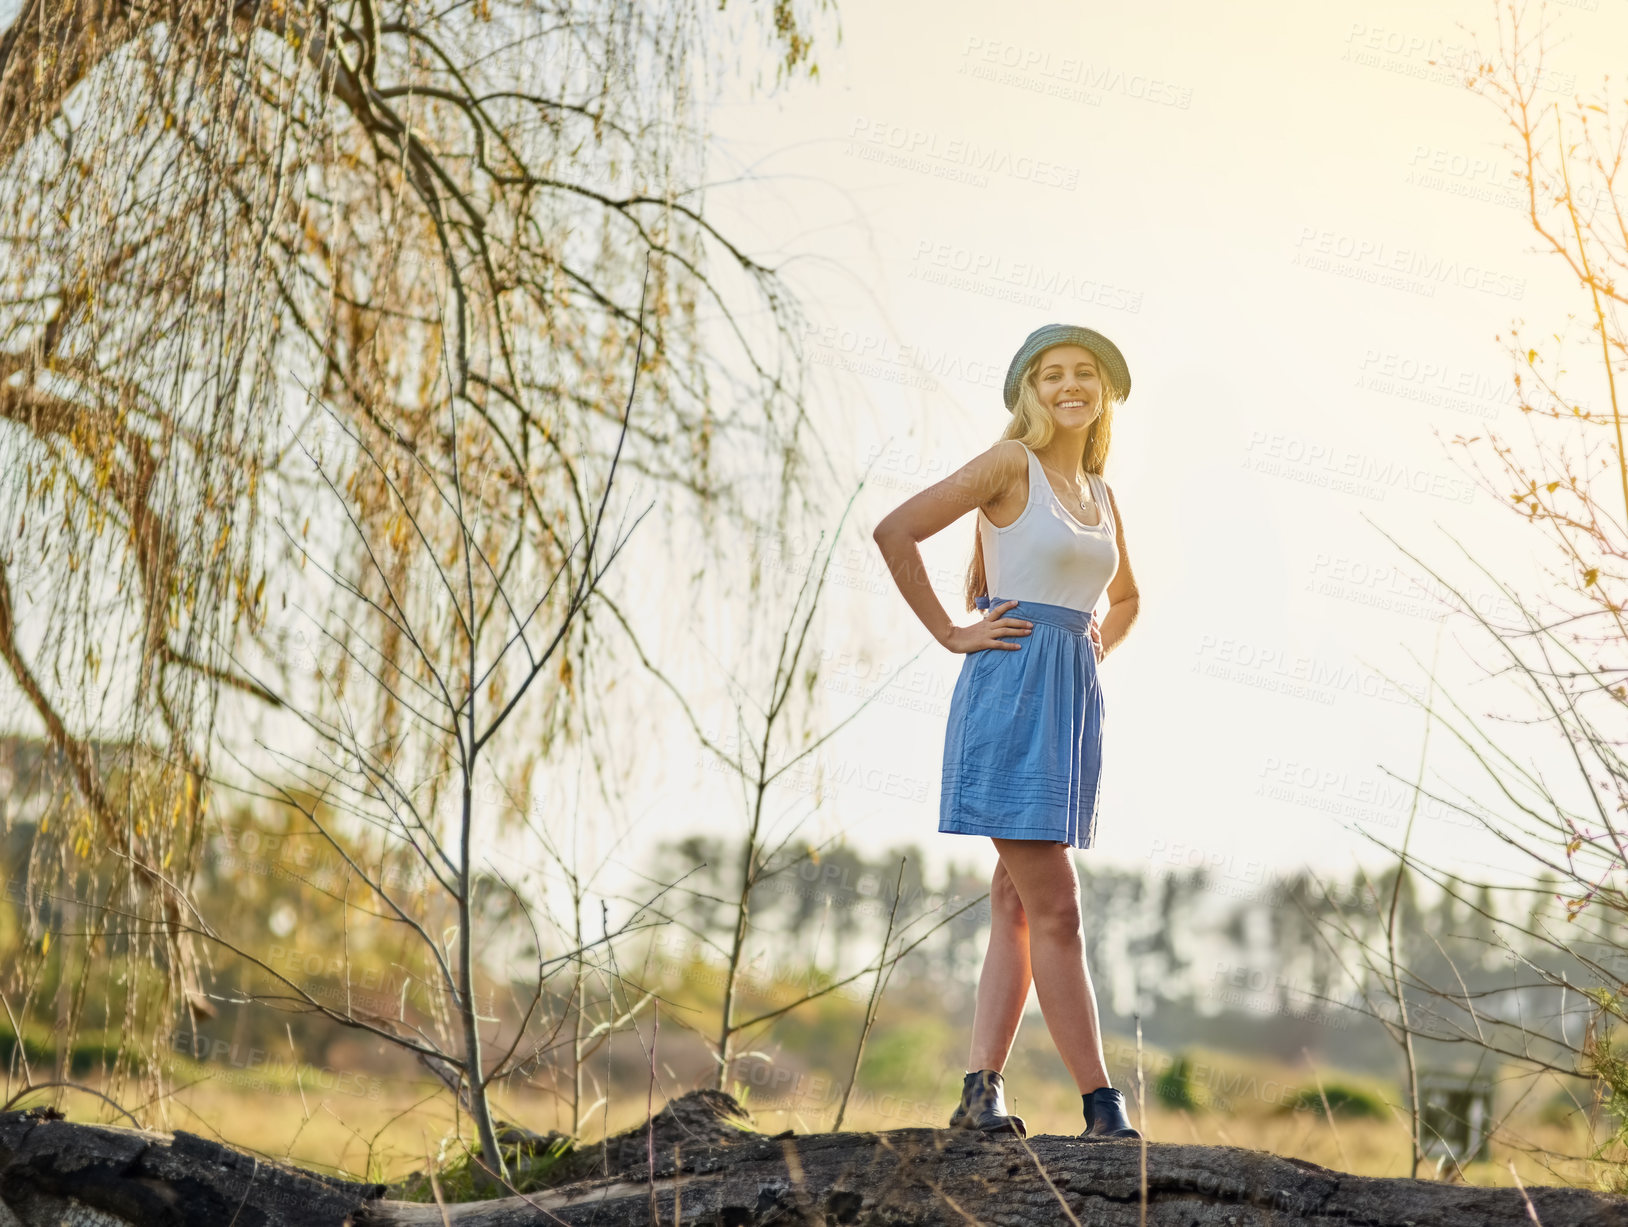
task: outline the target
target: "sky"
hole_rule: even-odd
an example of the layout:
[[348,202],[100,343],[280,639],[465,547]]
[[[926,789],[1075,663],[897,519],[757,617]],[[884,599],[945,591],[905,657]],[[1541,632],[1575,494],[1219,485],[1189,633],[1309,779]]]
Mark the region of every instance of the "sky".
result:
[[[1522,694],[1488,677],[1496,646],[1462,616],[1444,622],[1438,586],[1408,553],[1451,578],[1489,619],[1510,623],[1516,609],[1474,560],[1528,595],[1544,584],[1533,534],[1478,481],[1454,436],[1527,437],[1502,333],[1551,334],[1588,303],[1529,227],[1507,120],[1462,78],[1500,39],[1494,4],[1255,4],[1221,21],[1212,5],[939,4],[924,22],[920,6],[890,2],[843,6],[841,45],[819,51],[820,79],[767,98],[737,89],[718,106],[710,217],[789,279],[807,309],[814,415],[863,489],[832,573],[830,634],[819,646],[832,713],[871,704],[825,748],[819,808],[803,776],[805,830],[873,852],[914,839],[928,856],[994,866],[987,840],[936,832],[945,719],[960,658],[937,645],[903,600],[869,538],[882,515],[994,443],[1007,419],[998,392],[1009,358],[1033,327],[1060,320],[1104,331],[1126,355],[1135,390],[1117,414],[1108,469],[1140,591],[1141,617],[1100,670],[1108,716],[1098,845],[1082,855],[1261,882],[1304,865],[1335,873],[1383,858],[1371,838],[1400,841],[1423,757],[1426,787],[1439,796],[1490,796],[1490,783],[1439,722],[1425,745],[1429,674],[1473,716],[1531,710]],[[1628,46],[1628,3],[1553,5],[1535,107],[1598,91],[1611,47]],[[699,759],[678,754],[640,828],[742,829],[742,802]],[[1415,849],[1463,869],[1510,863],[1472,821],[1441,800],[1419,799]],[[972,515],[922,544],[939,597],[958,623]],[[1564,788],[1564,748],[1531,731],[1496,729]],[[1580,343],[1569,351],[1577,402],[1604,405],[1605,382]],[[727,611],[709,602],[685,630],[727,660]],[[781,572],[799,578],[804,540],[782,549]]]
[[[866,480],[837,548],[821,623],[819,701],[828,724],[854,717],[771,797],[771,829],[842,840],[870,855],[913,841],[931,860],[994,867],[988,840],[936,832],[948,696],[964,659],[938,646],[901,598],[869,536],[884,514],[995,443],[1007,419],[999,391],[1008,360],[1031,329],[1049,322],[1083,323],[1112,337],[1130,364],[1135,390],[1117,414],[1108,471],[1141,595],[1141,617],[1100,670],[1107,712],[1098,844],[1080,856],[1165,870],[1203,865],[1245,891],[1304,866],[1341,874],[1402,836],[1418,771],[1438,796],[1490,796],[1489,783],[1438,721],[1425,745],[1429,674],[1471,714],[1530,711],[1529,699],[1489,677],[1495,646],[1461,617],[1449,621],[1415,555],[1455,580],[1486,617],[1508,622],[1516,611],[1474,560],[1527,594],[1545,583],[1531,533],[1474,478],[1454,435],[1525,436],[1502,334],[1550,335],[1588,304],[1529,228],[1505,118],[1462,83],[1476,43],[1495,53],[1501,36],[1493,3],[1259,3],[1224,13],[1199,3],[978,5],[873,0],[841,6],[841,45],[823,28],[818,76],[767,96],[727,82],[714,110],[708,217],[745,250],[779,269],[806,311],[810,410],[849,489]],[[656,688],[620,812],[598,813],[583,763],[545,774],[532,808],[571,829],[561,842],[632,861],[655,840],[688,832],[741,833],[749,808]],[[719,570],[710,599],[673,608],[670,564],[647,556],[617,577],[709,731],[728,739],[728,676],[744,677],[741,572]],[[1546,108],[1596,90],[1628,36],[1628,1],[1555,4],[1533,104]],[[1420,853],[1465,869],[1511,863],[1484,833],[1442,801],[1421,800],[1413,838]],[[959,623],[972,515],[922,544],[941,601]],[[814,542],[761,537],[772,583],[794,592]],[[1510,724],[1499,733],[1563,787],[1564,748]],[[1598,408],[1607,394],[1596,363],[1574,345],[1572,398]]]

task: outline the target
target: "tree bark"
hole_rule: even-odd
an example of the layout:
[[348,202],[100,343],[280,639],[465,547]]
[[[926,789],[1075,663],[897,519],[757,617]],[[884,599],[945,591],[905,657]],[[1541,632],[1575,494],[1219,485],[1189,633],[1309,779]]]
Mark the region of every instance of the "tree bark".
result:
[[346,1223],[357,1208],[384,1195],[384,1186],[353,1184],[274,1164],[179,1130],[172,1136],[129,1129],[68,1123],[49,1110],[0,1113],[0,1227],[93,1223],[97,1227],[188,1227],[210,1223],[243,1227],[275,1227]]
[[[1140,1143],[1086,1142],[1072,1136],[1004,1137],[930,1128],[770,1137],[750,1130],[750,1118],[728,1094],[707,1090],[681,1096],[642,1126],[575,1153],[553,1169],[564,1184],[518,1197],[440,1207],[387,1199],[385,1187],[340,1181],[255,1158],[182,1131],[170,1136],[114,1127],[72,1124],[40,1111],[0,1114],[0,1227],[58,1224],[290,1227],[522,1227],[649,1227],[652,1221],[738,1227],[772,1224],[874,1224],[961,1227],[984,1222],[1009,1227],[1077,1222],[1084,1227],[1130,1227],[1140,1222]],[[1628,1223],[1628,1198],[1566,1187],[1484,1188],[1402,1178],[1359,1177],[1245,1148],[1148,1144],[1146,1223],[1159,1227],[1292,1227],[1338,1223],[1385,1227],[1531,1227],[1534,1218],[1546,1227],[1618,1227]]]

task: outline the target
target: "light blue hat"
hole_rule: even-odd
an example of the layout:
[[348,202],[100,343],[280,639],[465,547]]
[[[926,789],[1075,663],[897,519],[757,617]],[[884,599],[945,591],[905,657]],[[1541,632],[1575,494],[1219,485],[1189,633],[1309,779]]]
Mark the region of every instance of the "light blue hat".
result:
[[1072,343],[1086,347],[1096,354],[1123,399],[1128,398],[1131,383],[1127,365],[1117,346],[1103,334],[1081,325],[1049,324],[1036,329],[1026,339],[1012,360],[1005,378],[1004,401],[1009,412],[1014,410],[1023,371],[1028,362],[1045,350],[1055,345]]

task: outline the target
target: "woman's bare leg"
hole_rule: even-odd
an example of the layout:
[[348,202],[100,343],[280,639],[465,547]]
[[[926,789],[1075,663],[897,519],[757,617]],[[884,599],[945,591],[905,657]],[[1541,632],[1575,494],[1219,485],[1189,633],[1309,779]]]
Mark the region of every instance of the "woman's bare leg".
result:
[[979,981],[967,1070],[972,1071],[983,1069],[1002,1070],[1014,1040],[1032,982],[1029,931],[1021,901],[1003,862],[998,859],[991,885],[991,923],[989,941]]
[[1047,841],[994,838],[1000,858],[1020,899],[1028,927],[1031,973],[1045,1022],[1061,1057],[1083,1094],[1110,1085],[1101,1040],[1093,988],[1085,961],[1078,881],[1067,845]]

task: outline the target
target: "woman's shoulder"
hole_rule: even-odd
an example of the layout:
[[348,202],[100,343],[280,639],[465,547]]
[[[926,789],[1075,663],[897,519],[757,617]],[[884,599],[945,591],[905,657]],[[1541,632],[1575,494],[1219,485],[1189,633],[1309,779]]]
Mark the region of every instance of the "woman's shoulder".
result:
[[1016,438],[1006,438],[995,442],[968,462],[961,472],[980,494],[979,505],[987,512],[991,507],[1016,498],[1018,491],[1026,488],[1028,477],[1028,457],[1026,447]]
[[1026,473],[1028,464],[1027,447],[1015,438],[1006,438],[995,442],[972,459],[967,467],[978,471],[985,475],[999,478],[1003,483]]
[[1025,459],[1028,449],[1022,441],[1016,438],[1003,438],[995,443],[990,450],[998,450],[1000,454],[1008,458]]
[[1029,463],[1030,449],[1017,438],[1007,438],[999,441],[990,448],[988,454],[993,456],[999,473],[1005,483],[1014,483],[1021,478],[1027,482],[1030,467]]

